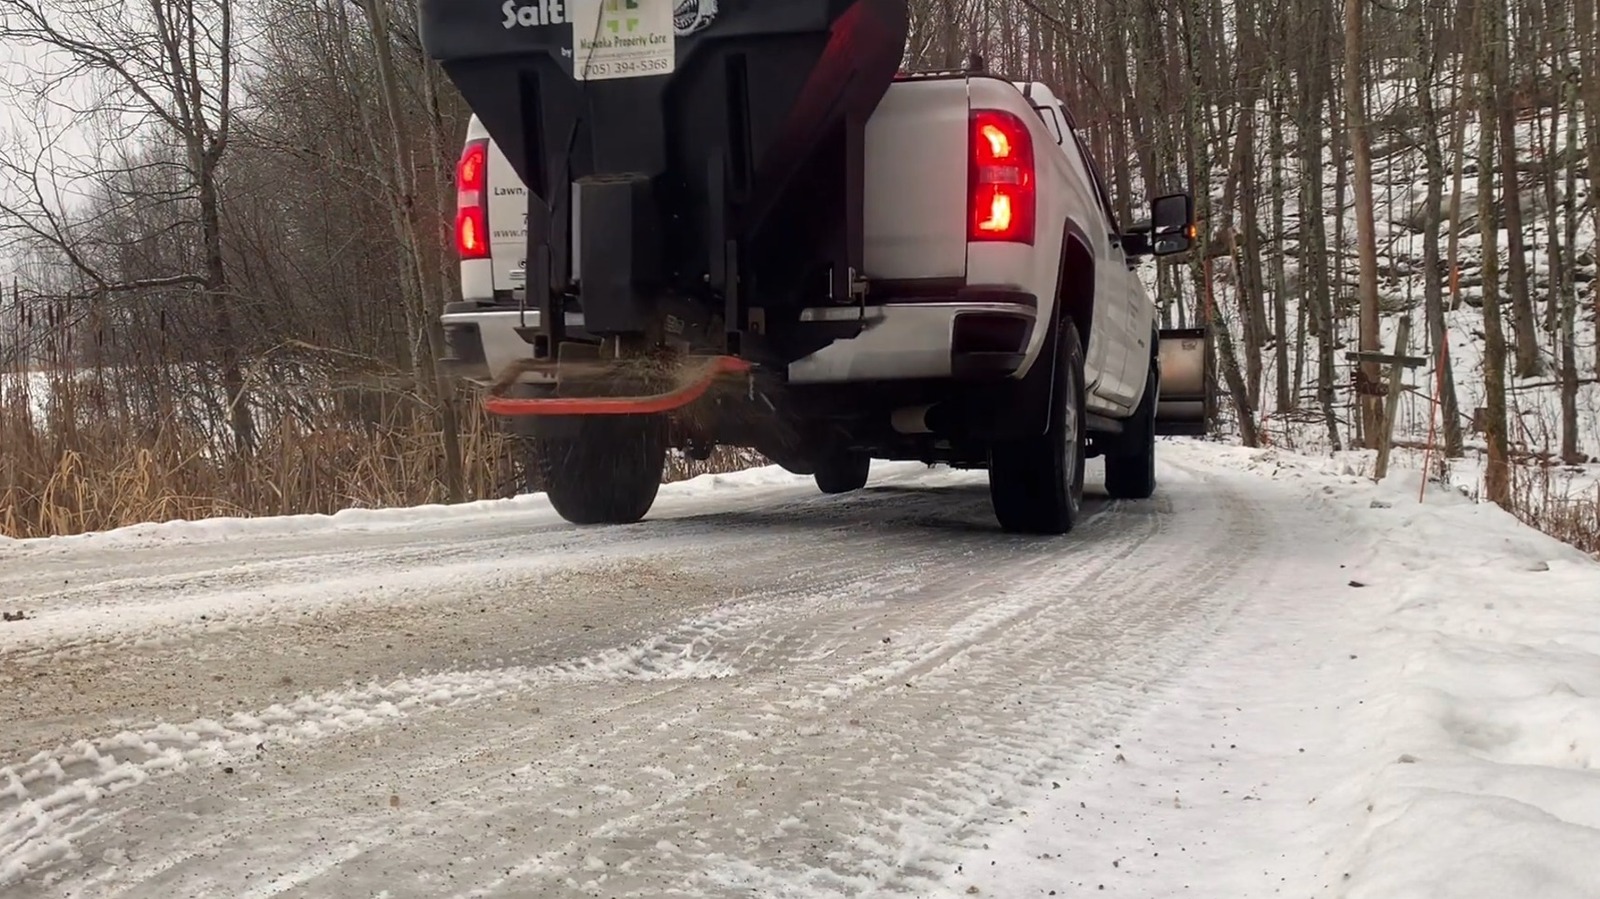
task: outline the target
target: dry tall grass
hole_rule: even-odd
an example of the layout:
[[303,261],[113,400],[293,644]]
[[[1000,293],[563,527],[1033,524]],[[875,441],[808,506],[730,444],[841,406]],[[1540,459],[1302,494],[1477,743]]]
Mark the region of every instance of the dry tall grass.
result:
[[[0,373],[0,536],[23,537],[77,534],[151,521],[334,512],[344,508],[405,506],[447,501],[442,472],[441,436],[412,402],[370,404],[384,410],[376,417],[279,415],[248,459],[220,449],[215,428],[170,408],[139,412],[100,393],[104,379],[73,371],[47,379]],[[520,493],[526,481],[520,443],[499,431],[476,405],[464,402],[461,432],[466,500],[498,498]],[[665,477],[669,480],[763,464],[753,453],[723,450],[704,463],[673,456]],[[303,384],[284,397],[300,408],[337,408],[331,397],[308,394]]]
[[[167,384],[155,392],[156,402],[118,394],[118,379],[156,376],[92,371],[58,371],[47,377],[0,373],[0,536],[30,537],[84,533],[151,521],[334,512],[342,509],[407,506],[447,501],[442,468],[441,436],[411,400],[388,393],[375,402],[349,402],[349,387],[315,381],[258,393],[258,399],[278,411],[248,460],[219,448],[224,427]],[[1524,522],[1590,553],[1600,555],[1600,486],[1571,492],[1546,454],[1522,453],[1513,471],[1513,512]],[[521,444],[497,429],[476,404],[464,402],[461,430],[466,500],[501,498],[523,492],[528,481]],[[750,451],[722,449],[703,463],[671,455],[666,481],[766,464]]]
[[[1593,467],[1575,467],[1563,465],[1551,453],[1519,447],[1513,454],[1509,468],[1511,495],[1507,510],[1526,524],[1600,559],[1600,483],[1593,475]],[[1429,478],[1439,483],[1451,483],[1451,461],[1434,454],[1428,467]],[[1466,492],[1479,502],[1486,501],[1480,481],[1477,487]],[[1481,456],[1487,451],[1482,445],[1469,445],[1468,450]]]
[[1522,465],[1512,467],[1512,512],[1523,522],[1600,558],[1600,483],[1579,490],[1570,490],[1555,474],[1555,469],[1547,465]]

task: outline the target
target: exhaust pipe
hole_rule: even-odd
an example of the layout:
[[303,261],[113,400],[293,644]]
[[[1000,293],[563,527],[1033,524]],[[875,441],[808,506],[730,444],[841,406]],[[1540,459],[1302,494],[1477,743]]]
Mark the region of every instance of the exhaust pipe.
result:
[[927,422],[927,414],[933,408],[931,404],[920,405],[897,408],[891,414],[890,418],[893,429],[899,434],[910,435],[930,434],[934,432]]

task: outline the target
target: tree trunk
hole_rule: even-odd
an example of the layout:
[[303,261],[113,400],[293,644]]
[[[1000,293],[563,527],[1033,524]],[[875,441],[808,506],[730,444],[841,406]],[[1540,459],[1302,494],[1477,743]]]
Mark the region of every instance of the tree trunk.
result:
[[1271,114],[1272,126],[1269,139],[1273,228],[1275,247],[1271,255],[1271,275],[1273,286],[1273,326],[1276,337],[1274,352],[1277,409],[1281,413],[1294,410],[1297,406],[1300,355],[1296,354],[1292,383],[1288,348],[1291,331],[1287,313],[1287,279],[1284,255],[1288,242],[1285,230],[1285,208],[1284,161],[1286,152],[1283,130],[1284,117],[1282,83],[1273,86],[1271,97]]
[[[1382,352],[1379,340],[1379,309],[1375,222],[1369,137],[1361,88],[1363,0],[1345,0],[1345,52],[1344,65],[1345,111],[1353,154],[1355,202],[1359,267],[1360,329],[1360,349],[1364,352]],[[1366,391],[1360,397],[1365,448],[1378,447],[1383,419],[1382,397]],[[1378,364],[1367,361],[1361,364],[1362,379],[1369,384],[1377,384],[1380,377]]]
[[[1560,359],[1559,335],[1562,297],[1561,284],[1565,267],[1560,230],[1562,220],[1558,177],[1563,168],[1555,163],[1561,156],[1560,142],[1561,136],[1560,129],[1564,111],[1562,104],[1566,96],[1564,85],[1557,83],[1552,85],[1558,96],[1551,115],[1548,135],[1543,137],[1543,148],[1539,156],[1550,163],[1544,167],[1542,180],[1547,211],[1547,262],[1549,270],[1547,279],[1543,328],[1555,341],[1555,358]],[[1548,51],[1554,56],[1560,52],[1552,43]],[[1536,132],[1543,135],[1541,114]]]
[[1247,447],[1256,447],[1260,445],[1260,435],[1248,389],[1241,373],[1230,330],[1224,321],[1215,321],[1212,329],[1216,336],[1216,347],[1219,365],[1238,413],[1241,443]]
[[222,240],[222,226],[217,177],[217,148],[196,147],[198,192],[204,261],[204,292],[211,310],[220,359],[222,379],[235,450],[244,458],[254,454],[257,442],[251,396],[243,371],[239,341],[234,320],[233,297],[229,296]]
[[452,503],[464,499],[462,464],[453,404],[445,399],[435,361],[443,352],[443,337],[436,317],[425,300],[430,288],[423,262],[423,228],[418,218],[419,208],[416,183],[416,160],[407,125],[391,48],[392,37],[386,0],[361,0],[375,48],[379,85],[394,161],[391,176],[396,204],[395,227],[409,271],[403,280],[413,306],[420,312],[418,324],[422,343],[426,350],[420,354],[417,374],[424,397],[435,401],[442,426],[445,460],[442,466],[447,496]]
[[1263,373],[1262,358],[1265,342],[1270,332],[1266,311],[1264,280],[1261,263],[1258,173],[1255,158],[1255,91],[1251,90],[1249,103],[1241,110],[1240,134],[1241,180],[1239,198],[1243,244],[1241,267],[1242,305],[1245,317],[1245,350],[1246,382],[1253,409],[1260,409]]
[[1310,306],[1311,325],[1318,340],[1318,365],[1317,392],[1331,450],[1336,451],[1343,449],[1335,406],[1337,389],[1334,359],[1337,339],[1328,264],[1328,245],[1324,203],[1323,104],[1326,93],[1323,82],[1328,80],[1327,54],[1318,50],[1327,46],[1325,20],[1314,13],[1309,24],[1312,29],[1300,74],[1300,109],[1295,126],[1301,155],[1300,216],[1300,242],[1301,268],[1309,274],[1302,278],[1302,303]]
[[1464,78],[1454,95],[1453,111],[1454,121],[1452,144],[1455,160],[1452,176],[1452,188],[1447,219],[1449,230],[1447,259],[1448,263],[1450,298],[1449,308],[1452,312],[1460,307],[1460,238],[1462,231],[1462,217],[1465,163],[1467,158],[1465,139],[1466,126],[1473,103],[1476,56],[1475,52],[1463,53]]
[[[1349,190],[1348,143],[1349,136],[1344,123],[1344,106],[1340,83],[1334,78],[1334,48],[1343,28],[1336,29],[1332,18],[1334,11],[1330,4],[1323,12],[1327,15],[1326,32],[1329,36],[1325,71],[1322,75],[1329,148],[1332,160],[1334,211],[1332,240],[1329,245],[1330,324],[1335,347],[1348,344],[1346,321],[1350,295],[1347,271],[1349,256],[1346,250],[1347,240],[1347,211],[1350,207]],[[1363,446],[1363,430],[1360,408],[1349,424],[1351,447]]]
[[1503,98],[1498,114],[1502,204],[1505,209],[1508,257],[1507,271],[1508,291],[1511,300],[1515,347],[1515,369],[1517,378],[1528,378],[1542,373],[1526,258],[1515,129],[1515,108],[1511,101],[1507,73],[1502,71],[1497,75]]
[[[1568,464],[1578,464],[1586,460],[1579,449],[1579,422],[1577,405],[1578,379],[1576,356],[1576,313],[1578,304],[1575,266],[1563,266],[1560,279],[1560,322],[1558,330],[1560,349],[1560,398],[1562,433],[1561,459]],[[1557,104],[1557,119],[1564,110],[1567,124],[1565,152],[1565,196],[1575,198],[1577,186],[1579,86],[1568,78],[1564,92],[1565,104]],[[1575,208],[1570,210],[1565,222],[1566,247],[1576,247],[1578,216]],[[1590,169],[1591,184],[1595,183],[1596,170]],[[1552,239],[1554,235],[1554,222],[1552,222]]]
[[[1589,187],[1587,200],[1593,220],[1593,233],[1600,235],[1600,191],[1595,188],[1600,182],[1600,18],[1597,14],[1597,0],[1575,0],[1575,32],[1582,43],[1582,83],[1584,98]],[[1592,311],[1596,321],[1600,324],[1600,281],[1591,282]],[[1600,374],[1600,339],[1595,342],[1593,363],[1596,371]]]
[[1484,372],[1486,409],[1483,424],[1488,453],[1485,480],[1487,499],[1508,509],[1512,506],[1509,476],[1505,376],[1506,347],[1499,294],[1498,229],[1493,209],[1494,179],[1494,144],[1499,102],[1496,57],[1496,16],[1502,14],[1498,4],[1480,0],[1478,33],[1482,77],[1479,90],[1478,223],[1482,245],[1483,309],[1485,339]]
[[1440,236],[1445,169],[1439,129],[1439,118],[1433,95],[1434,83],[1440,52],[1436,45],[1430,46],[1425,23],[1419,29],[1419,48],[1429,63],[1417,82],[1417,97],[1423,120],[1423,144],[1427,173],[1427,190],[1424,232],[1425,310],[1436,366],[1435,383],[1446,456],[1452,458],[1459,457],[1463,450],[1460,417],[1453,376],[1453,362],[1449,354],[1448,335],[1445,318],[1443,272],[1441,268]]

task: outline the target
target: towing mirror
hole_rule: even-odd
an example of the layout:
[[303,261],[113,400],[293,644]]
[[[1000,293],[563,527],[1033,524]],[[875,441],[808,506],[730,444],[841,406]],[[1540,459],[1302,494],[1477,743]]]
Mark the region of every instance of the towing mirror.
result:
[[1152,204],[1152,227],[1150,237],[1151,252],[1158,257],[1173,255],[1185,252],[1193,246],[1197,236],[1194,223],[1194,205],[1192,197],[1186,193],[1159,196]]

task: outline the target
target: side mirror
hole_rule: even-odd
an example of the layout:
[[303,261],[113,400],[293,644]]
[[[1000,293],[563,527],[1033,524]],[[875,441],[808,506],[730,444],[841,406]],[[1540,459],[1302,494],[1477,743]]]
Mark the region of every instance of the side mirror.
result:
[[1194,222],[1194,205],[1192,197],[1187,192],[1159,197],[1152,204],[1152,227],[1150,239],[1151,251],[1157,257],[1179,254],[1187,251],[1194,245],[1197,235]]

